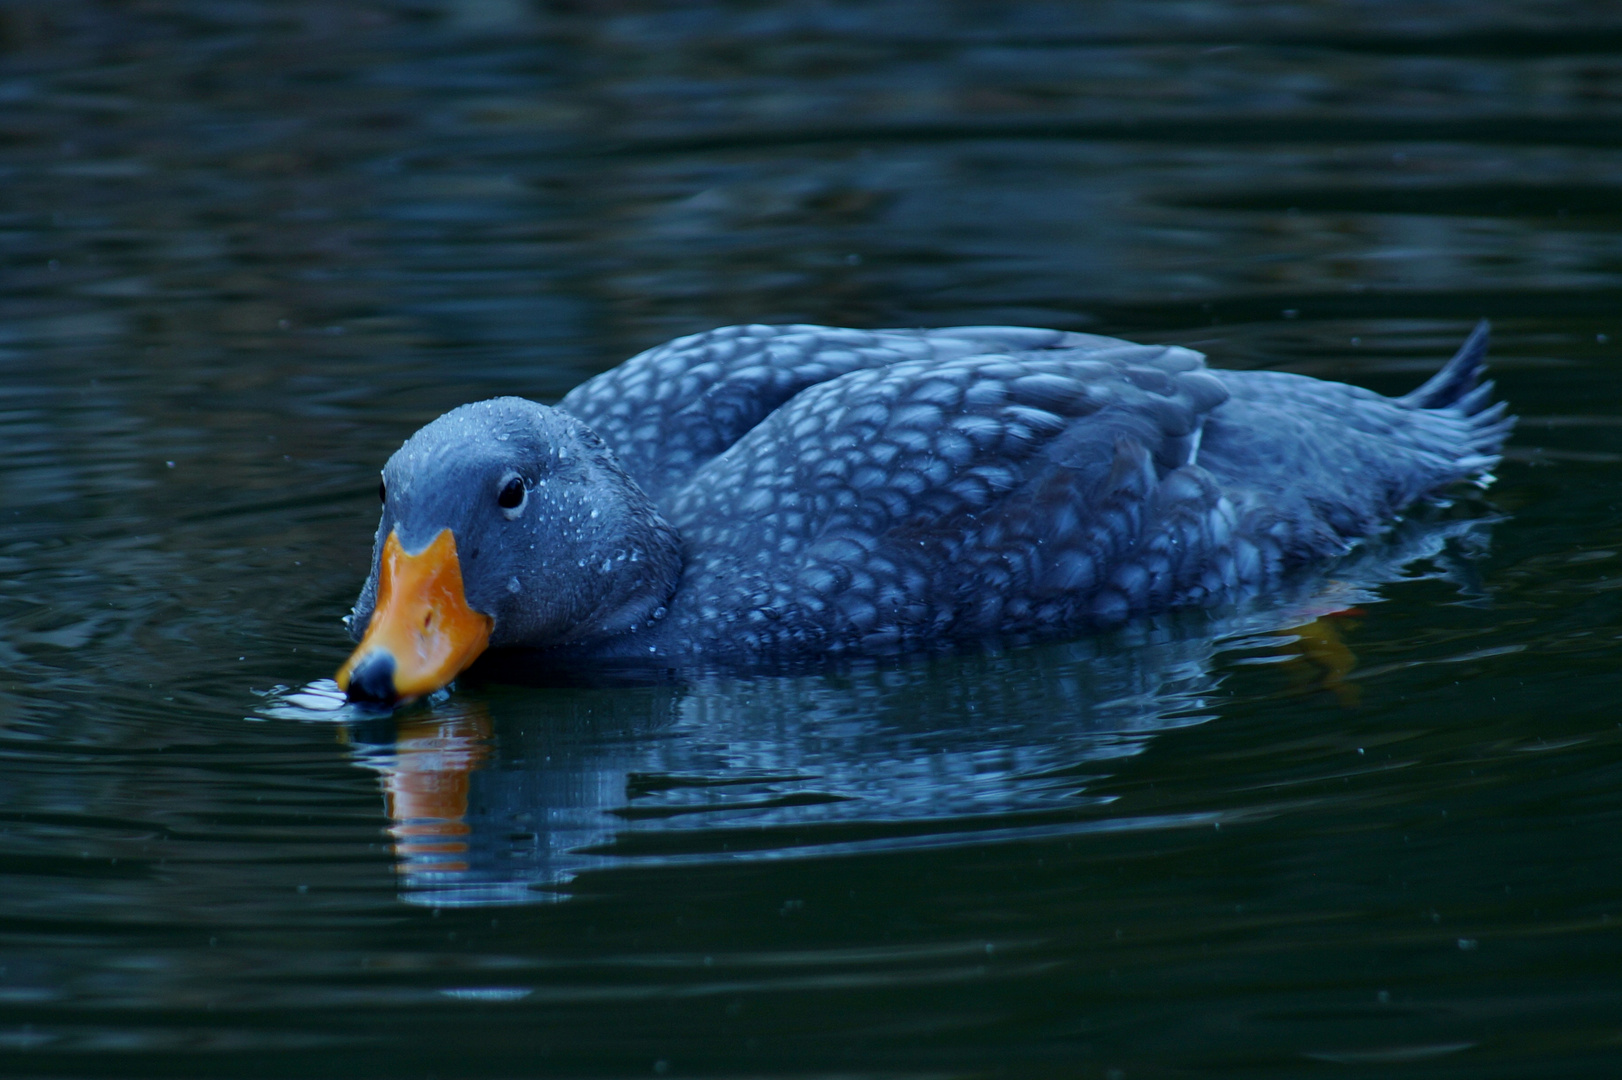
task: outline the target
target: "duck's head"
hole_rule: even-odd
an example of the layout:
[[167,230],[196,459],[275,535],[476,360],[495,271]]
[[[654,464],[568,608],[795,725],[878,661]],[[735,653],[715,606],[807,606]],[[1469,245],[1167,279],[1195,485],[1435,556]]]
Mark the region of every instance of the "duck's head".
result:
[[382,473],[382,510],[369,577],[347,622],[359,645],[335,677],[351,699],[388,704],[423,695],[447,684],[489,646],[542,646],[595,640],[631,631],[651,619],[673,592],[681,563],[678,536],[593,430],[563,412],[510,396],[459,407],[420,429],[389,459]]

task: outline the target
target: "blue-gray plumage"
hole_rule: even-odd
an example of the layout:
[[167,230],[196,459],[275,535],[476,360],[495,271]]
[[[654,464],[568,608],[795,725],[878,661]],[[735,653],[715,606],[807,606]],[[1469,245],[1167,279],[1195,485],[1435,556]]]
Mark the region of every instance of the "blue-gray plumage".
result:
[[[1486,482],[1513,421],[1480,380],[1488,335],[1483,323],[1440,374],[1403,399],[1289,373],[1210,371],[1196,351],[1059,331],[1001,327],[865,331],[809,326],[734,326],[668,342],[582,384],[553,408],[510,397],[460,407],[421,430],[390,460],[373,572],[349,623],[358,638],[371,618],[384,539],[395,529],[405,550],[419,550],[444,528],[454,532],[468,604],[493,619],[489,644],[556,648],[572,656],[742,663],[812,654],[897,651],[932,641],[1112,625],[1136,613],[1229,601],[1270,586],[1292,567],[1341,554],[1414,502],[1460,481]],[[518,508],[498,506],[498,494],[517,477],[524,491]]]

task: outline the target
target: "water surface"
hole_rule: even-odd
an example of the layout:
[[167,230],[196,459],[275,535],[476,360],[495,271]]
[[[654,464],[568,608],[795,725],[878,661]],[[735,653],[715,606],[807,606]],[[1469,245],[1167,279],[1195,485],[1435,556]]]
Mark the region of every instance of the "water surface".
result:
[[[1606,1076],[1622,1051],[1618,588],[1622,581],[1622,20],[1608,4],[821,3],[225,2],[56,0],[0,10],[0,935],[0,1073],[23,1076]],[[1017,322],[1191,345],[1222,366],[1288,369],[1401,393],[1440,363],[1481,315],[1495,320],[1494,375],[1523,419],[1494,487],[1416,517],[1361,560],[1247,610],[1146,621],[1109,636],[784,675],[539,688],[488,675],[386,718],[335,708],[319,689],[347,652],[339,623],[365,573],[380,464],[415,427],[461,402],[511,392],[554,401],[580,380],[666,337],[739,320],[890,326]]]

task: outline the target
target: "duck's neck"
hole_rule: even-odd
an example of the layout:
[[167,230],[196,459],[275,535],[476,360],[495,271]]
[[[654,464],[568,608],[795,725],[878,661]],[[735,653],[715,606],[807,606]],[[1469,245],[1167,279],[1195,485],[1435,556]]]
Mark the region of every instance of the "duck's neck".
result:
[[623,542],[602,553],[600,563],[585,568],[601,582],[591,607],[557,643],[590,644],[651,628],[664,618],[681,577],[684,562],[680,535],[636,484],[627,478],[626,484],[630,489],[629,519]]

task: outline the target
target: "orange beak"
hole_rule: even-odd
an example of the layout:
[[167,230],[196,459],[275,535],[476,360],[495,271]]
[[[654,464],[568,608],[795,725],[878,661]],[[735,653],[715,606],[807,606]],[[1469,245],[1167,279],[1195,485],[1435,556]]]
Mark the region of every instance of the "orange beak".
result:
[[391,704],[427,694],[449,683],[487,648],[493,619],[471,609],[466,602],[454,535],[447,527],[418,555],[406,554],[393,530],[385,540],[380,565],[375,609],[362,641],[336,675],[336,683],[352,699]]

